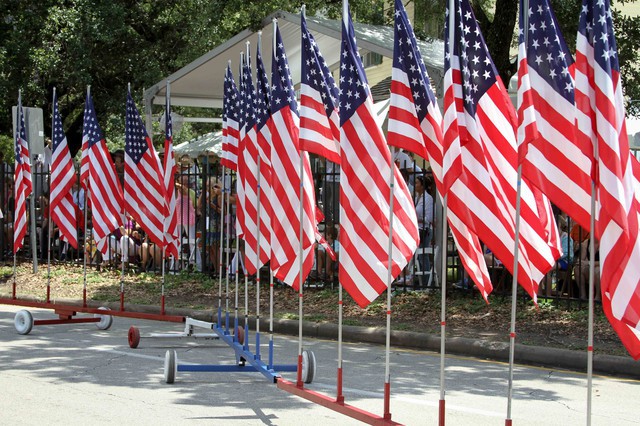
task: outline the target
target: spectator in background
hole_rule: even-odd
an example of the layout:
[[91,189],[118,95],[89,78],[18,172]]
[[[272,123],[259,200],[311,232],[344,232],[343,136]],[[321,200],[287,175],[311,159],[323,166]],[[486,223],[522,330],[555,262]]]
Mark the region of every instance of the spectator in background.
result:
[[335,223],[338,218],[339,212],[339,199],[340,177],[340,165],[327,160],[325,168],[325,177],[324,179],[322,199],[323,205],[323,212],[327,221]]
[[414,184],[415,178],[423,172],[421,168],[417,166],[412,156],[408,153],[400,149],[396,149],[393,156],[394,162],[399,169],[404,178],[407,185],[410,193],[413,194],[415,189]]
[[[417,175],[415,179],[415,205],[418,223],[420,239],[420,243],[419,247],[422,249],[429,247],[431,245],[432,233],[432,226],[434,218],[433,204],[433,199],[429,192],[430,185],[424,175]],[[429,257],[426,253],[422,253],[417,256],[421,272],[430,271],[431,267]]]
[[[579,268],[579,282],[580,298],[585,300],[588,298],[589,286],[590,253],[590,237],[581,243],[579,251],[580,258],[581,260]],[[600,278],[599,251],[599,242],[596,238],[594,242],[595,253],[594,258],[594,300],[601,301]]]
[[121,185],[124,185],[124,151],[120,149],[112,153],[112,157],[114,164],[116,173],[120,181]]
[[318,244],[317,263],[317,272],[320,273],[320,280],[332,283],[337,280],[339,257],[339,245],[337,238],[338,231],[334,225],[330,223],[326,226],[325,233],[325,238],[328,244],[333,250],[336,256],[336,260],[333,260],[323,245]]
[[176,212],[178,224],[177,230],[180,239],[184,233],[187,236],[189,245],[189,258],[188,260],[190,265],[195,265],[199,256],[199,250],[195,249],[196,241],[196,212],[197,199],[195,191],[189,187],[189,176],[186,174],[179,174],[175,185],[176,191]]
[[209,176],[207,184],[198,199],[198,204],[197,211],[202,212],[204,208],[205,215],[206,243],[209,256],[209,265],[212,273],[217,274],[219,259],[220,229],[220,223],[221,201],[222,189],[220,184],[217,179]]

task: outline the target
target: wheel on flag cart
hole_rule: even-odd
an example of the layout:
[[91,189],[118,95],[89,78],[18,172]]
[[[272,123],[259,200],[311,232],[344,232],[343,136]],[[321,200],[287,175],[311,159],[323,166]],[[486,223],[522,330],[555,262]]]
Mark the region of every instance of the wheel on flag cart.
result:
[[134,349],[138,347],[141,338],[139,329],[135,326],[131,326],[129,329],[128,334],[128,343],[130,347],[130,348]]
[[164,372],[164,379],[167,384],[174,384],[177,373],[177,355],[175,350],[168,350],[165,355]]
[[[101,330],[108,330],[111,326],[113,322],[113,318],[111,315],[95,314],[94,313],[94,318],[98,318],[101,320],[100,321],[96,323],[96,327]],[[109,308],[105,307],[100,307],[99,310],[107,311],[111,310]]]
[[14,320],[14,325],[18,333],[22,335],[26,335],[30,333],[32,329],[34,324],[34,320],[32,314],[27,310],[21,310],[16,313]]
[[302,350],[302,380],[308,384],[312,383],[316,373],[316,359],[313,351],[307,350]]

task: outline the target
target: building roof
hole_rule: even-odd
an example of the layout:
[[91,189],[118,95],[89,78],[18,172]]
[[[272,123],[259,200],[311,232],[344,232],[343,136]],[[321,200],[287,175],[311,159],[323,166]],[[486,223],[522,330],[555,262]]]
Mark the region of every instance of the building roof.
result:
[[[230,62],[237,81],[240,52],[246,52],[246,43],[250,42],[250,53],[254,58],[259,32],[247,29],[155,84],[145,91],[145,106],[165,103],[167,81],[171,81],[170,92],[172,105],[180,106],[222,108],[223,80],[225,69]],[[289,61],[294,85],[300,83],[300,15],[282,11],[277,11],[262,21],[262,44],[263,58],[268,75],[271,65],[271,45],[273,41],[273,20],[277,19]],[[315,17],[307,17],[307,24],[329,66],[333,70],[339,67],[339,57],[341,38],[341,21]],[[353,22],[361,55],[372,51],[388,58],[393,57],[393,27],[370,25]],[[444,43],[439,40],[428,42],[419,42],[424,61],[437,93],[441,94],[444,62]]]

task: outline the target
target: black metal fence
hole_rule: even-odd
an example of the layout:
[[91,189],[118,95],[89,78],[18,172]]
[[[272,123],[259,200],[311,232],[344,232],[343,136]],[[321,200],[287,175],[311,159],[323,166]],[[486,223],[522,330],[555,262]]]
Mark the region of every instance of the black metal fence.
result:
[[[213,276],[229,271],[243,273],[233,261],[237,250],[235,234],[235,205],[222,205],[228,194],[234,195],[235,176],[227,172],[223,178],[219,162],[209,163],[205,157],[204,161],[181,162],[175,180],[177,189],[181,251],[179,259],[166,259],[165,270],[171,273],[187,271],[201,272]],[[74,201],[78,206],[77,231],[80,243],[77,250],[61,240],[57,227],[48,224],[49,184],[48,166],[36,165],[32,167],[33,194],[28,203],[29,230],[18,256],[24,259],[36,258],[39,263],[47,262],[51,247],[51,262],[70,262],[82,264],[86,253],[90,268],[120,268],[124,259],[126,268],[142,271],[161,272],[163,258],[160,249],[150,242],[144,231],[144,224],[137,224],[128,216],[119,230],[110,236],[106,257],[98,251],[91,236],[92,220],[90,208],[84,224],[84,193],[78,182],[73,186]],[[399,156],[396,162],[417,202],[417,186],[423,186],[431,203],[433,216],[420,218],[427,223],[420,232],[422,240],[414,258],[393,284],[400,290],[425,290],[439,289],[441,275],[445,274],[448,284],[454,289],[464,293],[473,291],[473,284],[465,275],[450,234],[445,251],[447,269],[442,271],[440,258],[442,254],[440,228],[442,208],[436,194],[431,174],[423,159],[415,162],[411,157]],[[540,285],[539,297],[563,299],[580,303],[586,299],[586,285],[588,275],[580,258],[584,256],[583,241],[587,231],[579,230],[570,240],[576,245],[565,248],[571,254],[550,272]],[[318,206],[324,212],[324,220],[318,227],[329,243],[336,248],[339,237],[339,168],[327,161],[312,156],[312,168]],[[0,235],[0,262],[13,262],[13,165],[0,164],[0,187],[3,231]],[[333,286],[337,284],[338,262],[331,260],[324,248],[318,245],[314,268],[306,284],[315,287]],[[496,294],[511,295],[511,279],[507,269],[488,251],[485,256]],[[562,231],[568,234],[574,227],[570,217],[556,212]],[[123,167],[117,160],[116,168],[124,185]],[[224,255],[220,265],[220,248],[221,238],[223,251]],[[224,229],[221,223],[221,209],[225,214]],[[32,210],[36,220],[31,219]]]

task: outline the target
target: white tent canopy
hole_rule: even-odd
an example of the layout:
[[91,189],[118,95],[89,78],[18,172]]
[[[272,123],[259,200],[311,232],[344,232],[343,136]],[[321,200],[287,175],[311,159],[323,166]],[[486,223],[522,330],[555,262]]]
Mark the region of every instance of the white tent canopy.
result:
[[[254,59],[259,32],[247,29],[207,53],[154,85],[145,91],[144,99],[147,116],[150,116],[152,104],[165,104],[167,80],[171,82],[171,104],[177,106],[222,108],[223,82],[225,69],[230,61],[232,65],[232,70],[237,81],[240,52],[246,52],[246,43],[250,41],[250,53]],[[273,29],[272,20],[277,19],[287,54],[294,85],[300,83],[300,52],[301,48],[300,15],[279,11],[262,20],[262,45],[263,59],[268,75],[270,75]],[[312,32],[327,63],[332,71],[338,67],[341,38],[341,21],[315,17],[307,17],[308,28]],[[356,35],[362,56],[371,51],[391,59],[393,53],[393,27],[377,26],[354,23]],[[444,63],[444,42],[437,40],[429,43],[420,42],[420,48],[426,67],[433,81],[437,93],[441,95]]]
[[176,157],[181,157],[187,155],[192,158],[196,158],[200,156],[212,154],[219,157],[222,150],[222,132],[219,131],[206,134],[199,137],[182,143],[174,147],[174,150]]

